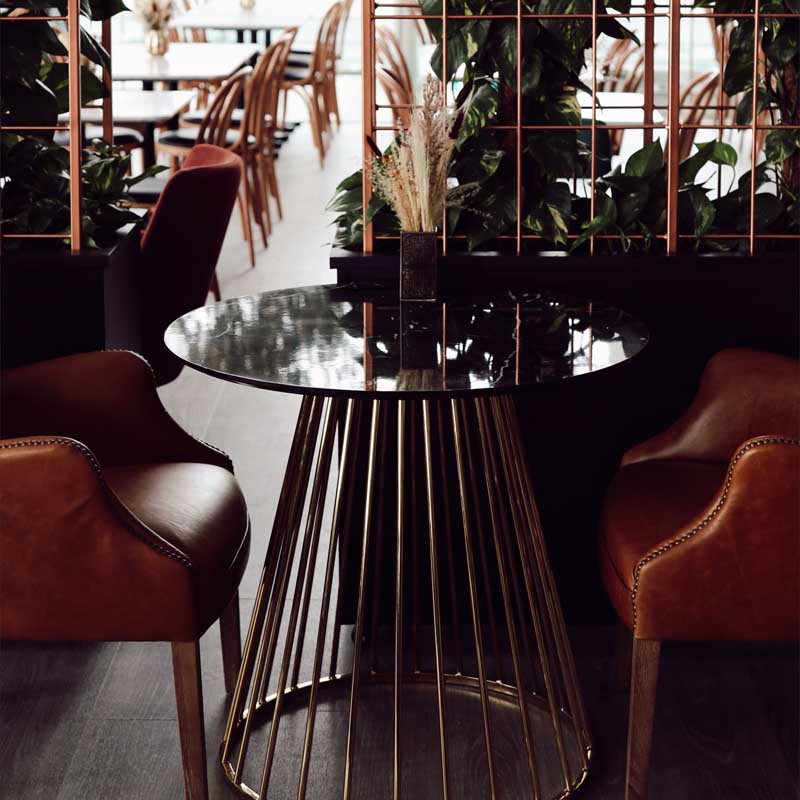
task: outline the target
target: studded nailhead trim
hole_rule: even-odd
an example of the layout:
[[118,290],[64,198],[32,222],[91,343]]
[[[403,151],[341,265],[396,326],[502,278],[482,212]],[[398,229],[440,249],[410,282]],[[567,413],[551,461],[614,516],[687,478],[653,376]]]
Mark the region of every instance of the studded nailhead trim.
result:
[[[26,440],[14,442],[8,442],[0,444],[0,450],[47,445],[63,445],[74,448],[84,456],[89,462],[104,490],[113,497],[113,492],[108,485],[104,477],[101,466],[90,449],[78,441],[66,438],[56,437],[54,438]],[[177,561],[187,567],[192,567],[191,561],[179,551],[171,547],[153,533],[148,534],[146,527],[141,521],[142,530],[126,525],[125,527],[136,537],[152,549]]]
[[777,444],[800,446],[800,440],[777,436],[770,436],[752,440],[738,450],[730,462],[720,500],[701,522],[685,533],[644,556],[637,564],[634,571],[634,578],[631,596],[633,607],[633,629],[635,633],[637,621],[637,597],[641,572],[645,565],[692,538],[698,533],[707,527],[721,511],[727,500],[736,465],[747,452],[764,445]]

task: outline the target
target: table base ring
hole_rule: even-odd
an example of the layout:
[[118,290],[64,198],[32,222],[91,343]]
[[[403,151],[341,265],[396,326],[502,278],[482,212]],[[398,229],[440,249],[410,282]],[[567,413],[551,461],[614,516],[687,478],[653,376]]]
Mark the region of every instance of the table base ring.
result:
[[[570,649],[524,457],[513,401],[506,395],[439,400],[397,400],[306,397],[302,404],[220,755],[226,777],[242,796],[258,799],[307,796],[319,706],[335,702],[342,711],[342,785],[330,797],[358,798],[359,739],[376,719],[368,713],[373,702],[392,710],[377,717],[392,722],[389,795],[398,800],[404,792],[404,718],[410,717],[409,699],[435,711],[436,747],[430,747],[431,774],[439,774],[439,786],[425,797],[454,796],[452,752],[460,752],[464,735],[483,743],[476,797],[564,798],[580,786],[588,774],[591,743]],[[282,763],[281,795],[270,789],[281,721],[305,712],[301,757]],[[341,640],[345,620],[355,627],[347,674],[338,668],[350,646]],[[323,529],[331,472],[336,481],[330,525]],[[310,626],[313,589],[323,580],[317,620]],[[511,742],[513,770],[508,774],[509,754],[497,759],[498,742]],[[345,587],[358,588],[354,608],[348,609]],[[509,774],[525,786],[507,795]],[[287,792],[285,766],[290,763],[294,783]],[[337,435],[341,446],[337,466],[332,468]],[[269,731],[260,742],[262,723],[270,718]],[[303,654],[313,655],[313,666],[304,668]],[[346,579],[357,559],[358,569],[353,581]]]

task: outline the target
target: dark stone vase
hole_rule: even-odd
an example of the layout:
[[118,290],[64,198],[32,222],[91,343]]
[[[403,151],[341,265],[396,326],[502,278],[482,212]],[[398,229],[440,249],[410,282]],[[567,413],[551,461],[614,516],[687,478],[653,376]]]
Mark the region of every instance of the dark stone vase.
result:
[[438,282],[438,235],[434,232],[402,232],[400,242],[400,301],[433,301],[437,300]]

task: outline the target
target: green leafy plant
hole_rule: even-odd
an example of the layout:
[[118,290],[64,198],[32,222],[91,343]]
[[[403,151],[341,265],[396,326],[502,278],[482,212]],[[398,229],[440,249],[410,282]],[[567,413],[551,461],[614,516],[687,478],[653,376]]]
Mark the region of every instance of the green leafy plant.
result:
[[[5,233],[69,234],[69,154],[67,149],[55,143],[53,132],[34,131],[16,134],[4,133],[0,138],[0,219]],[[5,126],[51,126],[57,123],[58,115],[69,110],[68,85],[68,65],[62,59],[68,52],[59,36],[65,29],[63,23],[24,19],[2,23],[0,118]],[[96,141],[83,151],[81,175],[83,231],[87,247],[95,246],[121,227],[139,218],[123,208],[129,187],[138,180],[157,171],[153,169],[135,179],[129,178],[130,157],[118,148]],[[107,91],[89,64],[105,68],[110,66],[109,55],[83,27],[80,32],[80,49],[86,63],[81,66],[81,101],[88,103],[103,97]],[[121,0],[81,0],[80,14],[90,20],[105,20],[126,9]],[[65,3],[45,0],[21,0],[14,5],[32,15],[47,14],[54,7],[60,15],[67,15]],[[21,240],[5,240],[4,247],[21,246]]]
[[[524,132],[522,143],[522,229],[559,248],[581,249],[590,235],[610,236],[602,245],[613,250],[649,251],[666,228],[667,177],[661,145],[654,142],[631,156],[625,166],[606,173],[596,181],[594,218],[589,198],[574,193],[572,181],[592,174],[588,136],[574,128],[584,122],[576,92],[586,88],[580,80],[587,50],[593,46],[590,20],[537,19],[524,21],[522,32],[522,115],[526,123],[557,127],[553,130]],[[448,77],[458,89],[457,104],[471,98],[449,173],[459,184],[473,183],[479,188],[468,207],[448,210],[448,234],[462,237],[472,251],[515,229],[517,211],[516,132],[493,129],[486,125],[514,125],[517,105],[516,20],[450,19],[447,44]],[[749,232],[749,173],[720,198],[712,198],[710,188],[697,182],[698,173],[707,163],[733,167],[737,153],[728,144],[704,143],[680,166],[679,231],[701,237],[715,233]],[[799,131],[769,131],[765,139],[766,164],[757,170],[757,185],[769,190],[757,193],[755,212],[757,231],[783,231],[797,226]],[[765,95],[758,108],[771,110],[774,121],[798,121],[797,84],[798,29],[795,19],[772,18],[763,21],[762,43],[767,63],[758,91]],[[718,25],[732,27],[730,53],[723,78],[726,93],[740,97],[737,122],[749,121],[747,96],[752,113],[753,20],[737,23],[723,16]],[[363,238],[360,171],[341,182],[330,208],[337,211],[335,245],[346,247],[359,246]],[[452,14],[475,15],[485,12],[516,14],[516,3],[509,0],[447,0]],[[605,0],[597,28],[598,36],[635,39],[635,35],[606,13],[608,8],[623,13],[630,10],[629,0]],[[591,13],[592,0],[543,0],[535,5],[523,1],[523,8],[545,14]],[[366,213],[378,236],[395,230],[392,213],[374,196]],[[753,11],[753,0],[698,0],[724,14]],[[426,21],[437,43],[430,67],[441,75],[442,58],[441,23],[434,19]],[[740,245],[736,239],[696,239],[696,245],[726,250]],[[771,11],[798,11],[800,0],[766,0]],[[441,0],[419,0],[424,15],[441,15]],[[599,145],[606,140],[599,128],[595,161],[598,174],[604,168]]]

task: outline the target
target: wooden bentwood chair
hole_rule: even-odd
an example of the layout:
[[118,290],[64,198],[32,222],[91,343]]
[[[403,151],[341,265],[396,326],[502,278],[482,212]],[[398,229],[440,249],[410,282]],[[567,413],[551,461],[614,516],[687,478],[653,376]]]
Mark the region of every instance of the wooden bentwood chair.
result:
[[241,659],[238,586],[249,556],[250,528],[246,505],[226,455],[186,434],[161,406],[148,364],[136,354],[120,351],[81,354],[8,370],[2,375],[2,436],[0,443],[0,552],[0,634],[4,639],[36,641],[171,641],[186,800],[204,800],[208,797],[199,638],[219,619],[226,692],[233,692]]
[[727,641],[797,641],[800,624],[800,370],[797,360],[752,350],[733,349],[720,352],[706,366],[697,396],[685,414],[667,431],[627,451],[606,497],[602,520],[599,557],[605,587],[622,623],[633,634],[626,785],[626,800],[645,800],[647,793],[660,649],[662,640]]

